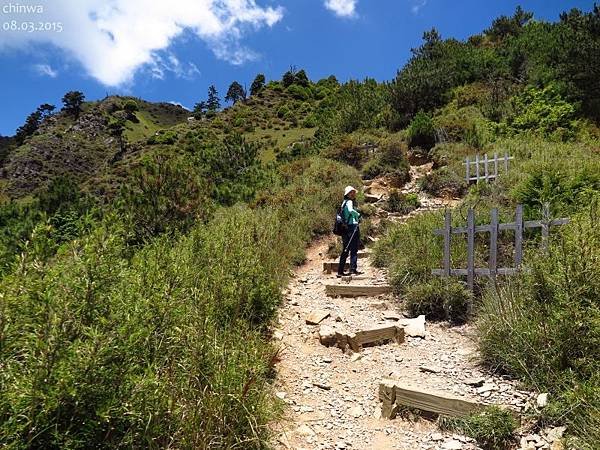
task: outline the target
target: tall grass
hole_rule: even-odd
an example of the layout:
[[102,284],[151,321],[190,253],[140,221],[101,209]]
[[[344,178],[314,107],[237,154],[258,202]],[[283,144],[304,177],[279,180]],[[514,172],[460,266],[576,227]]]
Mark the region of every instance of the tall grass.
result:
[[206,225],[198,224],[186,235],[176,240],[167,236],[158,238],[131,257],[127,228],[116,214],[108,217],[89,234],[64,246],[51,262],[41,257],[45,243],[43,234],[32,241],[13,272],[0,281],[0,444],[10,448],[200,448],[265,448],[269,437],[267,424],[279,411],[270,393],[269,384],[276,353],[267,338],[267,326],[273,317],[292,262],[300,260],[304,246],[313,234],[328,230],[337,199],[343,186],[356,180],[357,173],[334,162],[316,159],[303,162],[304,169],[289,177],[289,186],[274,188],[255,209],[240,205],[219,210]]
[[478,318],[479,344],[484,362],[494,368],[521,378],[537,390],[549,392],[553,400],[547,413],[547,419],[560,424],[567,424],[576,442],[575,448],[597,448],[600,437],[600,229],[597,208],[592,207],[572,218],[572,222],[555,239],[548,254],[531,255],[525,271],[517,278],[484,296]]

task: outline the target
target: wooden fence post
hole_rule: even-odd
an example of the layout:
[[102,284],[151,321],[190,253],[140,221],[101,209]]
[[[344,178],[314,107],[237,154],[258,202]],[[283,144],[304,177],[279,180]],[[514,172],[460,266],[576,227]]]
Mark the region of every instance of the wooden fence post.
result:
[[470,172],[470,160],[468,156],[466,158],[466,180],[468,185],[470,182],[470,177],[471,179]]
[[497,179],[498,177],[498,154],[496,151],[494,154],[494,178]]
[[477,153],[475,161],[476,163],[476,183],[479,183],[480,171],[479,155]]
[[550,210],[549,203],[544,203],[542,210],[542,220],[541,224],[542,246],[544,253],[548,253],[549,247],[549,237],[550,215]]
[[[474,277],[485,275],[495,280],[498,275],[508,275],[516,273],[521,267],[523,259],[523,250],[524,230],[540,228],[542,236],[542,246],[544,251],[548,253],[550,242],[549,236],[551,227],[568,224],[570,220],[566,218],[550,219],[550,204],[543,204],[543,220],[532,220],[524,221],[523,212],[523,205],[516,205],[515,222],[507,223],[499,223],[499,212],[497,208],[490,209],[491,220],[488,225],[475,226],[475,217],[474,208],[469,208],[467,216],[467,226],[451,227],[451,210],[445,210],[445,228],[433,230],[436,236],[444,235],[443,269],[432,269],[432,274],[439,276],[467,276],[468,288],[473,292],[474,284]],[[514,229],[514,267],[498,267],[498,240],[500,231],[506,231]],[[451,269],[451,234],[467,234],[467,268]],[[489,233],[489,255],[487,263],[488,268],[475,268],[475,233]]]
[[490,234],[490,243],[489,266],[490,274],[491,278],[495,281],[496,277],[497,265],[497,252],[498,230],[499,223],[498,222],[498,209],[494,207],[491,211]]
[[487,152],[484,156],[484,170],[485,178],[486,182],[489,182],[489,178],[488,161],[488,157]]
[[516,225],[515,228],[515,253],[514,260],[515,266],[518,270],[520,267],[522,262],[523,252],[523,205],[519,204],[516,209],[516,214],[515,221]]
[[451,214],[450,210],[446,209],[445,214],[444,237],[444,262],[443,260],[444,268],[444,276],[450,276],[451,264],[450,253],[451,255]]
[[509,166],[509,159],[508,152],[504,152],[504,160],[505,172],[508,172]]
[[467,221],[467,283],[469,290],[473,291],[474,285],[474,247],[475,227],[474,212],[473,208],[469,208],[468,212]]

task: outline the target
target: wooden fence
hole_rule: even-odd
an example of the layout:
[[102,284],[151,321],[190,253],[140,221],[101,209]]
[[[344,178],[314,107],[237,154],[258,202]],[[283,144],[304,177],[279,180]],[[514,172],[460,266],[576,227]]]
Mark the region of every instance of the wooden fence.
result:
[[[451,227],[451,211],[446,209],[444,228],[435,230],[433,234],[444,237],[443,269],[432,269],[432,275],[445,276],[466,276],[469,290],[473,290],[474,276],[488,276],[495,279],[496,275],[508,275],[516,273],[521,266],[523,255],[523,229],[541,228],[543,248],[547,250],[550,227],[567,224],[570,220],[566,218],[556,219],[550,219],[549,205],[545,204],[542,208],[542,220],[523,221],[523,205],[518,205],[516,209],[515,221],[510,223],[498,223],[498,208],[491,209],[490,224],[476,226],[474,210],[469,208],[467,218],[467,225],[460,227]],[[497,267],[498,245],[498,232],[507,230],[514,231],[514,267]],[[455,269],[451,268],[451,240],[453,234],[467,234],[467,268]],[[489,255],[487,268],[478,268],[474,267],[475,249],[475,233],[489,233]]]
[[[509,166],[509,161],[515,158],[509,156],[507,152],[505,152],[503,157],[499,158],[497,153],[494,153],[494,157],[490,159],[486,153],[482,158],[480,155],[476,155],[474,160],[472,160],[468,157],[465,158],[465,162],[462,164],[466,166],[466,179],[467,183],[474,181],[477,183],[482,180],[487,181],[498,178],[499,164],[502,163],[505,172],[508,172]],[[476,165],[473,171],[472,169],[472,165]]]

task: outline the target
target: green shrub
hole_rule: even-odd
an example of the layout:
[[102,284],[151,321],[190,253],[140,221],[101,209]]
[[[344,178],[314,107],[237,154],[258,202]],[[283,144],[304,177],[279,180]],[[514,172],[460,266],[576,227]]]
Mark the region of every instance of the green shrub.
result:
[[294,98],[298,100],[308,100],[311,96],[310,91],[308,88],[301,86],[297,84],[293,84],[288,87],[287,86],[286,92],[288,93]]
[[478,320],[479,346],[484,362],[493,367],[517,377],[542,392],[549,392],[552,401],[549,409],[544,411],[549,420],[568,426],[571,433],[580,439],[581,443],[577,448],[593,448],[600,440],[600,418],[597,405],[600,400],[600,312],[598,305],[600,294],[600,230],[597,207],[593,205],[573,218],[571,223],[555,234],[548,255],[541,252],[527,255],[527,270],[499,286],[498,290],[490,290],[484,297]]
[[439,266],[442,260],[441,246],[432,244],[433,230],[440,227],[444,219],[437,213],[426,212],[408,221],[402,225],[394,225],[387,228],[374,248],[374,262],[377,266],[388,267],[390,282],[398,293],[404,293],[409,285],[426,282],[432,278],[431,270]]
[[428,152],[429,159],[433,162],[433,169],[437,169],[444,166],[450,165],[458,161],[462,162],[466,156],[471,156],[473,153],[473,149],[464,143],[439,143]]
[[545,203],[549,203],[554,213],[562,210],[571,211],[577,207],[587,203],[591,195],[600,193],[600,164],[595,163],[567,166],[561,161],[555,160],[551,162],[539,163],[529,166],[527,172],[522,179],[511,191],[512,198],[528,207],[537,209]]
[[429,150],[435,145],[436,137],[434,125],[432,119],[427,114],[420,110],[415,116],[411,122],[408,131],[408,144],[410,148],[419,147],[425,150]]
[[472,305],[473,298],[471,292],[466,289],[462,283],[452,279],[438,279],[436,278],[426,283],[418,284],[412,286],[406,291],[405,298],[405,305],[410,314],[415,317],[422,314],[429,320],[448,320],[454,323],[460,324],[466,322]]
[[123,106],[123,110],[130,116],[134,116],[135,114],[139,109],[138,105],[136,101],[129,99],[131,100],[127,100]]
[[170,145],[174,144],[177,140],[177,133],[172,130],[159,130],[152,136],[148,139],[147,143],[150,145],[159,145],[161,144],[166,145]]
[[285,105],[280,106],[277,111],[277,117],[280,118],[280,119],[285,117],[289,112],[289,110],[288,106],[284,104]]
[[194,167],[187,157],[170,157],[166,155],[155,155],[150,159],[143,162],[141,167],[132,174],[127,184],[123,187],[120,197],[120,207],[122,214],[129,226],[134,242],[142,242],[166,232],[187,231],[195,221],[208,218],[212,209],[210,196],[209,184]]
[[311,114],[307,116],[303,123],[303,126],[306,128],[314,128],[318,126],[318,122],[316,116],[313,114]]
[[111,212],[86,236],[65,246],[53,260],[40,259],[48,236],[42,230],[21,257],[16,271],[0,280],[2,321],[0,372],[0,445],[12,448],[168,448],[265,448],[269,439],[269,425],[278,412],[269,387],[276,355],[265,332],[281,299],[281,291],[289,275],[290,263],[301,261],[305,244],[314,234],[329,231],[332,213],[345,183],[357,181],[357,173],[331,161],[313,159],[295,165],[291,177],[264,195],[264,201],[251,208],[240,206],[220,209],[208,224],[197,223],[187,236],[162,236],[138,251],[128,246],[129,232],[119,216]]
[[364,149],[350,136],[345,135],[324,151],[324,155],[329,158],[345,163],[353,167],[358,168],[362,166],[366,157]]
[[522,94],[515,96],[512,100],[515,113],[507,119],[507,124],[510,130],[516,133],[530,131],[545,137],[553,137],[560,141],[572,139],[576,135],[579,124],[575,119],[576,107],[563,99],[557,85],[551,84],[542,89],[531,87],[525,90]]
[[432,195],[442,197],[461,197],[466,191],[468,186],[464,178],[458,175],[453,171],[446,167],[443,167],[434,171],[422,178],[420,185],[422,189]]
[[464,141],[476,148],[481,148],[490,138],[487,128],[487,123],[478,107],[471,106],[458,109],[454,103],[450,103],[433,119],[435,123],[435,127],[441,130],[444,134],[445,139],[451,142],[459,142]]
[[480,446],[485,450],[504,450],[511,447],[515,440],[515,432],[517,424],[512,414],[508,411],[495,406],[491,406],[478,413],[473,414],[465,418],[443,418],[441,421],[442,428],[461,433],[466,435],[475,439]]
[[362,170],[363,175],[368,178],[373,178],[379,176],[387,175],[392,186],[396,187],[400,187],[410,179],[410,167],[408,161],[406,144],[401,140],[397,138],[389,138],[379,144],[379,150],[376,156],[365,164]]
[[415,193],[403,194],[400,190],[394,189],[390,191],[388,200],[387,201],[387,207],[388,211],[397,213],[406,214],[411,212],[420,207],[420,202],[418,197]]

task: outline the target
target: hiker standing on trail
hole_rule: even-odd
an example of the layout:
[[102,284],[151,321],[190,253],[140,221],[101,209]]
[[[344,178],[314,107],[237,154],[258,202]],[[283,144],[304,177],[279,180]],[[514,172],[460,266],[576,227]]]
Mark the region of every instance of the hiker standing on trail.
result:
[[347,258],[350,254],[350,274],[359,275],[362,273],[357,270],[358,251],[360,242],[360,236],[359,223],[361,219],[360,213],[356,210],[357,206],[356,198],[357,190],[351,186],[347,186],[344,191],[344,199],[341,208],[341,214],[344,221],[347,226],[346,232],[342,234],[342,238],[343,246],[338,267],[338,271],[337,278],[341,277],[345,275],[344,271]]

